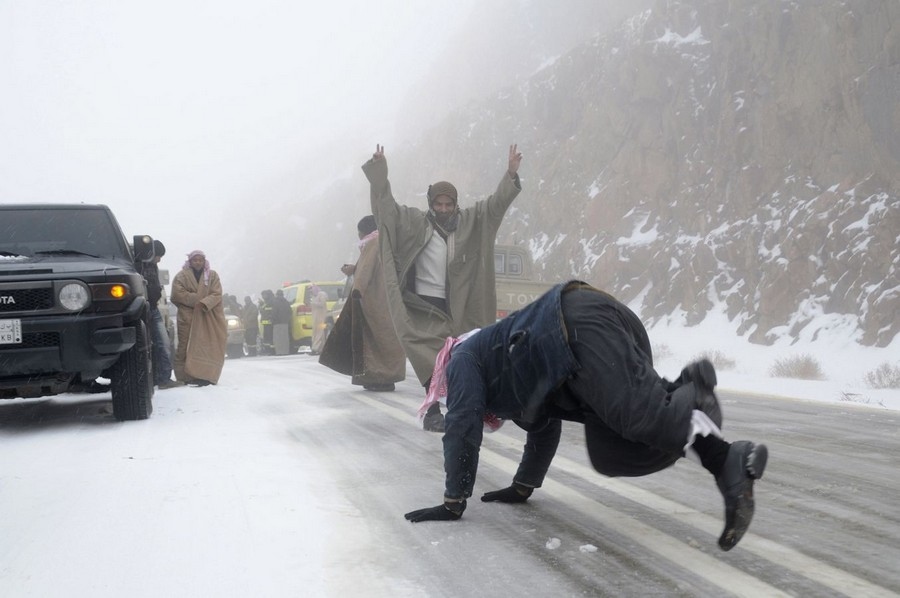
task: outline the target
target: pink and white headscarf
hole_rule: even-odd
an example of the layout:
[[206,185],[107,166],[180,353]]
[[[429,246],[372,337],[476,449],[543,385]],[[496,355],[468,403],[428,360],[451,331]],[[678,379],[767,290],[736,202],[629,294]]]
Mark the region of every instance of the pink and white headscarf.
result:
[[[450,359],[451,352],[454,346],[476,334],[481,329],[475,329],[456,337],[447,337],[443,346],[436,357],[435,365],[426,398],[418,410],[419,420],[423,419],[429,407],[437,402],[445,404],[448,392],[448,386],[446,369]],[[485,412],[483,419],[486,430],[490,432],[497,431],[505,422],[492,413]]]
[[379,235],[379,231],[375,230],[368,234],[358,241],[358,247],[360,250],[369,242],[373,240],[377,240]]
[[190,260],[194,257],[198,255],[204,257],[205,263],[204,262],[203,275],[204,283],[208,285],[209,283],[210,270],[210,266],[209,262],[206,258],[205,253],[201,250],[195,250],[187,254],[187,259],[183,266],[183,269],[192,269],[190,264]]

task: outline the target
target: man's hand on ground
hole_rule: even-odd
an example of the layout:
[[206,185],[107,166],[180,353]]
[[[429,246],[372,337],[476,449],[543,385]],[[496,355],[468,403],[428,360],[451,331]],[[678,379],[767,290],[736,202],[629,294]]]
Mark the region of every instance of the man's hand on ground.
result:
[[466,507],[466,503],[464,500],[460,502],[446,502],[440,505],[434,507],[421,509],[409,512],[404,515],[406,519],[413,523],[427,521],[450,521],[460,519]]

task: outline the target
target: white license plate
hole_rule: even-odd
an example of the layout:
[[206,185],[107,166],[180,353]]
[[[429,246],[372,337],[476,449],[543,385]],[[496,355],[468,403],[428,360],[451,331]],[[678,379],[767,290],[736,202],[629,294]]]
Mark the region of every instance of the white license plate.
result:
[[19,344],[22,342],[21,323],[21,319],[0,319],[0,344]]

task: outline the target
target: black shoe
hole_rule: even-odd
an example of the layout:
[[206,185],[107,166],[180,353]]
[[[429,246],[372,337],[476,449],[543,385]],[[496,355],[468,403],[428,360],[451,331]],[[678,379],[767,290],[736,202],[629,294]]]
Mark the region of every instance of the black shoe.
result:
[[204,379],[195,379],[188,382],[188,385],[198,387],[203,387],[213,384],[209,381]]
[[395,390],[395,385],[392,383],[387,383],[385,384],[373,384],[363,385],[364,389],[374,392],[391,392]]
[[186,383],[179,381],[174,381],[170,379],[161,382],[157,384],[158,389],[169,389],[184,386]]
[[423,429],[426,431],[444,433],[444,415],[438,410],[434,410],[425,414],[423,421]]
[[693,384],[695,390],[694,401],[695,408],[703,412],[721,429],[723,424],[722,412],[717,398],[714,392],[714,388],[717,384],[717,378],[714,366],[709,360],[704,358],[685,367],[681,373],[681,380],[685,383]]
[[723,495],[725,506],[725,527],[718,541],[721,550],[727,551],[734,547],[741,539],[750,525],[754,512],[753,481],[761,478],[766,467],[768,454],[766,445],[746,441],[738,441],[733,443],[729,449],[724,466],[716,478],[717,485]]

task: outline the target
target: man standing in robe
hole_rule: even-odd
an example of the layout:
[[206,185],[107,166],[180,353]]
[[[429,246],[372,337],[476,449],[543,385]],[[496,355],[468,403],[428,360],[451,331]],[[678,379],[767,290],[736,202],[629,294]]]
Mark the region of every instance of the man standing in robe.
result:
[[388,308],[383,269],[379,251],[378,233],[373,216],[369,215],[359,221],[358,229],[360,256],[356,264],[346,264],[341,268],[344,274],[352,277],[350,295],[327,340],[319,360],[322,364],[346,375],[352,376],[351,383],[372,391],[394,391],[396,382],[405,379],[406,358],[393,326]]
[[[370,183],[371,205],[380,232],[380,246],[391,315],[398,336],[420,382],[427,390],[436,358],[446,338],[496,321],[496,296],[494,262],[494,247],[497,232],[507,210],[521,189],[518,171],[522,157],[515,144],[509,147],[508,165],[493,195],[464,209],[459,209],[457,189],[450,182],[441,181],[428,186],[428,210],[397,204],[392,193],[383,146],[377,145],[373,157],[361,167]],[[443,432],[444,422],[438,405],[434,404],[424,417],[423,428],[429,431]]]
[[196,250],[188,254],[188,259],[173,280],[171,301],[178,307],[177,324],[178,344],[173,365],[177,380],[196,386],[204,386],[218,382],[224,362],[227,342],[227,323],[224,313],[222,287],[218,274],[211,269],[203,251]]

